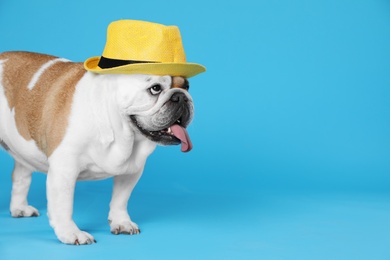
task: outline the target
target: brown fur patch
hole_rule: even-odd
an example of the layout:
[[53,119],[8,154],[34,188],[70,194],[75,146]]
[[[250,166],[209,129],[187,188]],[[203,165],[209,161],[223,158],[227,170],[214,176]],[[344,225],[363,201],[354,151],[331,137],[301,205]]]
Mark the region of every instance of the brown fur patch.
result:
[[46,69],[41,75],[31,91],[27,87],[35,73],[46,63],[57,58],[53,56],[26,52],[10,52],[0,54],[0,60],[7,60],[3,65],[3,84],[10,109],[15,109],[15,119],[18,132],[27,140],[34,140],[39,148],[49,157],[63,139],[68,124],[68,120],[76,84],[85,73],[82,63],[64,62],[59,61]]
[[189,84],[187,79],[183,77],[178,76],[174,76],[173,78],[172,76],[172,83],[171,88],[181,88],[187,90],[189,89]]

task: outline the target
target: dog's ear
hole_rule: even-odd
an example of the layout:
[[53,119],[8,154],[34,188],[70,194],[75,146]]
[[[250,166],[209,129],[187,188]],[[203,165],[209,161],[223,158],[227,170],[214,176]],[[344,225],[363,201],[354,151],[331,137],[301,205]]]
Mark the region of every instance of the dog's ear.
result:
[[180,88],[188,91],[189,89],[189,83],[187,79],[183,77],[175,76],[174,77],[173,75],[172,80],[171,88]]

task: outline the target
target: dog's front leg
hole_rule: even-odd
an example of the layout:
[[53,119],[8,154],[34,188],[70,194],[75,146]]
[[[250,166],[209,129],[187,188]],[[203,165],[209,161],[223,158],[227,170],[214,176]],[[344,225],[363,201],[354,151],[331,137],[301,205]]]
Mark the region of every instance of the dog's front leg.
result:
[[114,177],[114,186],[113,190],[112,199],[110,203],[110,210],[108,219],[109,221],[111,233],[116,234],[129,234],[131,235],[140,233],[140,229],[138,227],[136,223],[132,222],[128,213],[127,208],[129,198],[133,189],[140,177],[143,171],[138,172],[140,173],[122,175]]
[[86,232],[80,230],[74,222],[72,218],[74,191],[78,174],[78,170],[62,162],[61,165],[50,166],[47,179],[48,218],[49,217],[50,224],[53,228],[58,239],[65,244],[72,244],[76,245],[85,244],[91,244],[94,242],[94,238]]

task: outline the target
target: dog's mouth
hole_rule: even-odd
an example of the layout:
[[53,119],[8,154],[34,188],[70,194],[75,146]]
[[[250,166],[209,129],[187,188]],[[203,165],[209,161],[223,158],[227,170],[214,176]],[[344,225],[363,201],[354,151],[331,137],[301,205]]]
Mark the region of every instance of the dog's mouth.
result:
[[181,152],[189,152],[192,148],[192,143],[185,127],[182,123],[182,118],[179,118],[168,127],[166,127],[160,130],[150,130],[146,129],[140,124],[135,115],[130,115],[131,120],[141,133],[149,139],[155,142],[159,143],[163,145],[176,145],[181,144]]

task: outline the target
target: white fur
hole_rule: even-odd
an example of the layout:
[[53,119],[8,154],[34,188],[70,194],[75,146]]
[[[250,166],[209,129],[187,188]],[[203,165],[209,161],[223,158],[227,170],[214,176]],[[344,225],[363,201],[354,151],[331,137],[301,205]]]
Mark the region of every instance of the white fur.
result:
[[[149,115],[158,110],[160,106],[170,98],[171,77],[139,75],[99,75],[87,72],[77,84],[66,133],[62,141],[49,158],[40,151],[33,140],[27,141],[18,133],[15,122],[15,113],[9,109],[2,84],[2,61],[0,61],[0,138],[9,146],[10,150],[16,161],[15,175],[19,181],[14,182],[11,210],[15,216],[25,216],[38,214],[36,209],[28,205],[26,197],[30,182],[32,171],[48,172],[47,183],[48,215],[50,222],[59,240],[68,244],[88,244],[93,243],[94,239],[91,235],[80,230],[72,219],[74,187],[77,180],[87,180],[114,177],[114,188],[110,205],[109,218],[112,233],[127,233],[134,234],[139,232],[138,226],[131,219],[127,212],[127,202],[134,187],[141,175],[147,158],[155,150],[156,144],[139,133],[130,122],[128,114],[140,114]],[[164,89],[159,98],[153,97],[147,92],[147,88],[159,82]],[[58,59],[44,65],[34,76],[29,86],[33,87],[41,74]]]
[[[92,237],[79,230],[71,218],[73,205],[73,191],[76,180],[97,179],[114,177],[114,188],[110,207],[109,217],[112,233],[121,232],[138,233],[138,226],[132,222],[127,212],[127,202],[134,187],[142,173],[146,159],[155,148],[156,144],[150,141],[133,130],[128,120],[128,114],[123,110],[123,106],[129,106],[140,92],[145,88],[146,76],[98,75],[87,73],[80,81],[76,89],[67,132],[62,142],[49,158],[50,168],[48,174],[47,187],[49,220],[59,239],[65,243],[74,243],[75,239],[89,243]],[[118,97],[122,97],[127,94],[126,104],[120,104]],[[122,86],[125,86],[125,93],[121,92]]]
[[14,217],[22,217],[39,216],[38,210],[28,204],[27,200],[27,196],[29,189],[31,183],[32,171],[27,168],[23,165],[17,161],[15,161],[15,165],[14,169],[13,178],[12,194],[11,198],[10,209],[11,215]]

